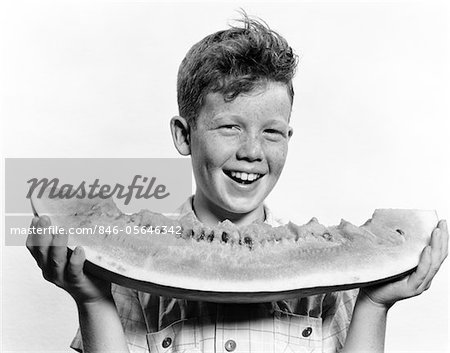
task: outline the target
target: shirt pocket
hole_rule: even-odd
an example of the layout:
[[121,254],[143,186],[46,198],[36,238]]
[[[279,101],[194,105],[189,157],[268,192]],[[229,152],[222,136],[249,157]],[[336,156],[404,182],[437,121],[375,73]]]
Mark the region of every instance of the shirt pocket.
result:
[[194,353],[201,352],[198,345],[199,340],[198,319],[196,318],[190,319],[180,320],[173,323],[160,331],[149,333],[146,335],[148,347],[150,353]]
[[312,317],[293,314],[289,314],[282,312],[277,312],[274,318],[274,353],[284,352],[309,353],[322,353],[322,319]]

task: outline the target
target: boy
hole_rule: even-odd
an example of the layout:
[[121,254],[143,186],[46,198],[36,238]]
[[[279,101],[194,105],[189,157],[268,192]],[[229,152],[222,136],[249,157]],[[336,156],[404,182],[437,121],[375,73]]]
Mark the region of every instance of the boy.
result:
[[[447,254],[448,232],[445,221],[440,221],[432,236],[431,244],[424,249],[417,270],[401,280],[377,287],[319,295],[270,303],[246,305],[227,305],[160,297],[124,288],[87,275],[83,272],[84,250],[78,247],[68,258],[66,247],[58,246],[64,240],[47,238],[48,246],[28,247],[42,269],[45,278],[66,290],[75,300],[79,312],[80,330],[71,345],[74,349],[86,352],[111,351],[159,352],[337,352],[383,351],[387,311],[396,301],[419,294],[427,288]],[[292,132],[289,122],[294,93],[292,81],[297,62],[296,57],[284,39],[261,23],[245,18],[243,28],[234,27],[208,36],[191,48],[181,65],[178,76],[178,99],[180,115],[171,120],[171,130],[175,146],[182,155],[190,155],[197,187],[195,194],[179,210],[180,216],[192,209],[200,221],[210,225],[228,219],[240,226],[261,220],[275,226],[279,224],[263,202],[276,183],[283,169]],[[43,227],[50,225],[48,218],[33,219],[32,226]]]

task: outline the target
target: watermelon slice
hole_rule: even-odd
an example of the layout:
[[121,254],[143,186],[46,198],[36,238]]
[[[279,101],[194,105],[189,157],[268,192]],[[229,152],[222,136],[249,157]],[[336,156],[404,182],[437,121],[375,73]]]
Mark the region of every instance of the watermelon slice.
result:
[[436,227],[438,219],[435,211],[420,210],[378,209],[364,225],[358,227],[344,220],[337,226],[325,227],[314,218],[305,225],[287,224],[280,227],[274,227],[261,223],[239,228],[229,221],[223,222],[214,227],[208,227],[199,222],[192,213],[179,217],[168,216],[144,210],[132,215],[123,214],[111,199],[62,199],[43,197],[38,198],[34,195],[31,200],[34,214],[50,216],[52,225],[81,234],[69,234],[68,246],[72,251],[78,244],[84,247],[86,255],[86,270],[94,274],[124,286],[165,296],[217,302],[233,302],[242,303],[271,301],[365,286],[393,279],[406,274],[416,268],[422,250],[429,243],[432,230]]

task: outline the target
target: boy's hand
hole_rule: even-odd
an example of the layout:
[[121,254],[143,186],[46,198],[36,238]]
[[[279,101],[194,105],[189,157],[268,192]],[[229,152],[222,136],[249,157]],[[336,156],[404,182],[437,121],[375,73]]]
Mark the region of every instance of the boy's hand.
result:
[[[81,247],[77,247],[72,253],[68,253],[67,246],[68,236],[48,234],[41,232],[41,234],[30,234],[27,239],[26,246],[34,258],[41,269],[44,278],[48,281],[67,291],[74,298],[78,305],[94,302],[111,297],[111,283],[105,281],[85,274],[83,268],[85,257],[84,251]],[[46,228],[50,226],[50,219],[46,216],[41,217],[34,217],[31,224],[31,229]]]
[[397,281],[381,285],[363,288],[360,290],[364,293],[376,304],[385,306],[388,308],[396,302],[400,300],[419,295],[430,287],[431,282],[444,260],[448,254],[448,248],[449,234],[447,224],[445,220],[441,220],[436,228],[432,231],[431,241],[429,246],[425,247],[421,255],[419,263],[415,271],[409,275]]

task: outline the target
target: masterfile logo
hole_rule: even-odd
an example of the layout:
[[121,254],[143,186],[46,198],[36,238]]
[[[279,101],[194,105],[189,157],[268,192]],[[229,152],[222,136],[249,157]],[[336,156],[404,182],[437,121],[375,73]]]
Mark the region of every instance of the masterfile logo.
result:
[[[90,184],[83,180],[79,185],[65,184],[60,185],[60,181],[57,177],[50,180],[47,178],[39,179],[34,177],[26,182],[31,184],[27,196],[29,200],[34,193],[36,198],[42,198],[43,194],[52,199],[58,198],[61,199],[70,199],[74,198],[81,199],[92,199],[98,197],[102,199],[110,198],[115,196],[119,199],[124,199],[124,204],[128,205],[133,197],[137,199],[143,198],[148,199],[152,198],[161,199],[168,197],[170,193],[166,191],[167,187],[163,184],[155,185],[156,180],[155,176],[151,178],[139,175],[135,175],[132,181],[128,186],[118,183],[114,185],[106,184],[100,184],[100,179],[96,179]],[[142,179],[142,183],[138,182]]]
[[138,158],[107,158],[103,159],[97,158],[88,159],[44,158],[7,158],[5,162],[5,245],[25,245],[26,235],[15,232],[13,235],[10,229],[29,228],[33,214],[30,199],[32,195],[36,198],[46,197],[58,199],[88,199],[96,197],[105,198],[112,198],[119,208],[126,213],[135,213],[142,209],[147,209],[160,213],[173,213],[192,193],[192,173],[190,160],[185,158],[150,158],[146,159]]

